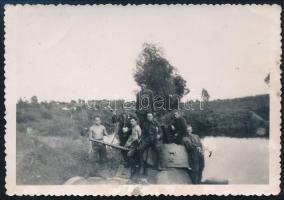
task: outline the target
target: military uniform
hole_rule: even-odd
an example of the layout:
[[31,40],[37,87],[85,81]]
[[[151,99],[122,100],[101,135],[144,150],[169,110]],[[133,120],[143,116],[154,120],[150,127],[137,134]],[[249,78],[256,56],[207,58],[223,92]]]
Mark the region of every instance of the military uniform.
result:
[[133,127],[132,126],[132,130],[131,134],[128,139],[125,146],[127,148],[129,148],[129,150],[127,154],[128,160],[131,166],[131,174],[130,179],[135,174],[136,170],[136,165],[140,163],[137,162],[139,162],[138,157],[139,157],[138,152],[138,148],[140,141],[142,132],[140,127],[141,126],[137,125]]
[[185,138],[187,131],[187,123],[184,117],[181,116],[173,120],[172,126],[173,125],[175,129],[173,132],[173,134],[176,134],[176,136],[173,136],[173,142],[177,144],[182,144],[182,140],[184,136]]
[[192,134],[188,134],[186,138],[185,136],[182,140],[183,143],[188,153],[188,157],[190,166],[192,170],[191,176],[193,184],[199,184],[201,181],[205,163],[204,158],[203,147],[200,139],[198,135]]
[[[130,134],[131,134],[131,129],[130,118],[132,117],[126,114],[122,114],[118,116],[117,115],[113,115],[112,120],[113,123],[118,123],[118,130],[119,142],[120,146],[125,146],[126,143],[128,139]],[[121,151],[122,157],[123,155],[124,162],[128,163],[127,154],[127,152],[123,151]],[[125,132],[122,130],[125,128],[129,129]]]
[[141,144],[140,144],[138,149],[139,153],[139,157],[142,169],[145,167],[145,164],[143,160],[143,153],[151,147],[153,151],[155,151],[157,158],[157,168],[160,169],[161,169],[161,150],[162,140],[161,142],[162,137],[162,133],[159,125],[157,121],[156,120],[150,121],[147,120],[144,124],[142,131],[142,135]]
[[102,163],[106,161],[106,154],[107,156],[106,146],[102,144],[98,144],[94,142],[92,142],[92,150],[90,156],[91,161],[93,158],[94,157],[98,157],[99,162],[103,162]]

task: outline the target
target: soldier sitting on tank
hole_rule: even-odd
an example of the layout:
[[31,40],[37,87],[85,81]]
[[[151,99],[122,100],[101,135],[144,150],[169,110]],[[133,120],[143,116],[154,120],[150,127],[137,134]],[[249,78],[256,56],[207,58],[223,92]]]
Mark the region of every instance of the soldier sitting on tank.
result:
[[191,168],[192,169],[190,173],[192,180],[193,184],[199,184],[201,183],[202,175],[204,167],[204,158],[203,147],[200,139],[198,135],[192,133],[192,127],[189,125],[187,129],[187,133],[186,137],[183,138],[182,141],[187,150],[188,154],[189,163]]
[[154,118],[153,113],[148,112],[150,113],[147,113],[147,119],[144,124],[142,131],[141,144],[140,144],[138,149],[139,153],[139,158],[141,167],[140,168],[140,174],[144,174],[145,170],[145,163],[143,159],[143,154],[151,147],[154,152],[156,153],[156,156],[157,160],[156,161],[157,165],[156,166],[158,171],[162,170],[161,163],[161,154],[162,136],[162,132],[159,124]]
[[174,118],[174,119],[171,125],[172,139],[173,143],[180,144],[182,144],[182,140],[184,136],[185,138],[187,131],[187,123],[184,117],[182,117],[179,111],[175,110],[173,114]]
[[130,178],[134,177],[133,176],[139,168],[138,152],[137,150],[140,142],[142,132],[140,126],[138,125],[137,118],[133,117],[132,117],[130,121],[132,128],[131,134],[128,139],[125,145],[125,147],[129,149],[127,155],[131,168]]
[[[129,136],[131,133],[131,127],[130,120],[132,116],[127,112],[125,111],[119,115],[117,115],[115,111],[113,111],[112,122],[114,123],[118,123],[118,130],[119,142],[120,146],[125,146],[127,139],[128,141]],[[125,167],[128,167],[129,163],[127,157],[127,152],[123,151],[121,151],[121,152],[123,159]]]

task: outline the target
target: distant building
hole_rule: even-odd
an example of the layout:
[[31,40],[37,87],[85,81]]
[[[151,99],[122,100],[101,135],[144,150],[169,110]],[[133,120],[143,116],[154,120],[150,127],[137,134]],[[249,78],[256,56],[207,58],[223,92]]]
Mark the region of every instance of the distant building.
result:
[[68,111],[76,111],[77,109],[77,107],[69,107],[71,108],[66,107],[62,107],[61,110]]

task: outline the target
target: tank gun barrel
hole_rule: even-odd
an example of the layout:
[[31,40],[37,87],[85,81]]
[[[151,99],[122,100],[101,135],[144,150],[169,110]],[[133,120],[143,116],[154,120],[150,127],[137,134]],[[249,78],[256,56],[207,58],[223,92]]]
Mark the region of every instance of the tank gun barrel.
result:
[[129,149],[125,147],[113,144],[104,142],[100,140],[93,139],[89,139],[89,140],[97,143],[106,145],[114,148],[126,151],[129,151]]

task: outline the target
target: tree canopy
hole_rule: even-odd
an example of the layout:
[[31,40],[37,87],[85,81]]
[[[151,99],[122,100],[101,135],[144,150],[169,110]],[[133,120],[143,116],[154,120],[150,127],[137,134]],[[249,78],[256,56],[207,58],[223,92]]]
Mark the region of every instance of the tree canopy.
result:
[[135,80],[138,85],[145,84],[148,89],[152,90],[155,95],[166,96],[173,95],[177,95],[180,97],[182,97],[190,92],[186,85],[186,80],[184,80],[182,76],[178,74],[177,69],[169,63],[169,61],[164,57],[162,48],[154,44],[150,43],[144,43],[142,51],[137,60],[136,65],[136,69],[134,75]]

